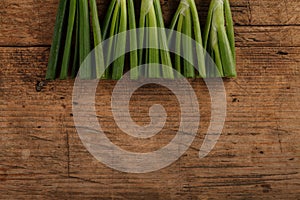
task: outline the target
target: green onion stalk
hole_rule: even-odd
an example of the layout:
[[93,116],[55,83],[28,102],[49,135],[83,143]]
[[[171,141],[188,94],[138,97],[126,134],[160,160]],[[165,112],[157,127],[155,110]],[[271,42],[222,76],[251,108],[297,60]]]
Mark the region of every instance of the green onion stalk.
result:
[[[146,72],[141,72],[145,77],[154,78],[160,78],[173,79],[174,76],[170,54],[168,50],[167,37],[165,31],[160,31],[165,28],[163,19],[162,12],[159,0],[142,0],[141,3],[140,18],[139,25],[140,29],[139,42],[140,47],[139,54],[139,64],[154,64],[156,65],[161,64],[168,67],[150,66]],[[155,48],[143,49],[143,47],[147,44]],[[151,28],[151,31],[145,31],[145,28]]]
[[[201,31],[199,18],[197,9],[194,0],[181,0],[177,10],[175,14],[171,23],[170,28],[172,30],[177,31],[175,42],[176,53],[174,60],[175,69],[186,77],[191,78],[200,77],[205,78],[206,74],[205,61],[203,48]],[[170,41],[174,33],[175,32],[171,31],[169,35],[168,41]],[[197,54],[193,53],[194,45],[195,45],[193,41],[195,41],[196,45],[195,50]],[[199,72],[195,72],[194,64]],[[184,59],[179,55],[183,55]]]
[[52,80],[56,79],[57,73],[57,68],[58,64],[59,56],[62,50],[61,51],[62,39],[62,34],[64,25],[64,21],[67,8],[67,1],[63,0],[61,0],[59,4],[59,5],[57,13],[55,25],[54,29],[54,33],[51,47],[50,52],[47,71],[46,75],[46,79],[48,80]]
[[[104,21],[103,30],[103,38],[108,40],[108,45],[107,50],[108,54],[106,60],[106,65],[109,65],[108,61],[113,60],[112,68],[108,68],[106,71],[106,77],[115,80],[119,80],[123,76],[125,63],[125,57],[126,45],[130,45],[132,49],[137,49],[137,37],[135,31],[131,31],[129,44],[127,44],[126,38],[123,33],[122,36],[118,35],[118,34],[132,29],[136,30],[136,22],[134,6],[133,0],[112,0],[110,4]],[[131,79],[138,79],[137,65],[138,67],[138,56],[137,51],[131,51],[130,55]],[[122,55],[118,58],[114,58],[113,55]]]
[[207,21],[204,33],[204,47],[216,64],[217,68],[213,67],[207,68],[207,73],[208,77],[237,77],[236,68],[235,40],[234,37],[234,30],[232,17],[229,0],[212,0],[210,5],[208,14]]
[[[59,4],[54,31],[54,35],[50,52],[46,77],[47,80],[53,80],[58,77],[63,80],[70,77],[74,78],[79,71],[80,78],[85,79],[102,78],[101,73],[104,69],[103,53],[101,48],[95,48],[95,67],[92,66],[92,60],[87,58],[93,48],[97,47],[102,41],[101,31],[98,16],[96,0],[61,0]],[[83,63],[85,64],[79,69],[79,66]],[[93,38],[93,42],[91,45],[91,38]],[[90,31],[92,28],[92,35]]]

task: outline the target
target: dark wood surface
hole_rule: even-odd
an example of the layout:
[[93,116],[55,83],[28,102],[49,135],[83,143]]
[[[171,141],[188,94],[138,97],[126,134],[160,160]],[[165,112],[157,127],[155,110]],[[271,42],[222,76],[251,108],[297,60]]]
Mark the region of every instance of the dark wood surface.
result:
[[[58,0],[1,0],[0,7],[0,199],[80,199],[84,198],[97,199],[213,199],[300,199],[300,71],[300,0],[235,0],[231,1],[235,24],[237,47],[237,61],[238,79],[224,80],[227,93],[228,109],[225,127],[221,137],[213,151],[205,159],[199,160],[198,153],[208,126],[210,117],[209,100],[207,89],[201,80],[190,80],[199,100],[202,118],[199,133],[189,150],[180,159],[170,166],[157,172],[145,174],[127,174],[110,169],[93,158],[82,144],[74,127],[71,98],[74,81],[61,81],[49,82],[40,92],[36,92],[36,83],[44,78],[47,64]],[[128,150],[139,152],[152,151],[168,143],[178,128],[179,110],[171,106],[178,103],[169,91],[163,88],[142,88],[135,93],[131,103],[131,112],[135,121],[140,125],[149,122],[148,108],[155,103],[163,104],[169,115],[166,126],[159,135],[148,140],[136,140],[127,136],[120,131],[114,122],[110,108],[110,96],[116,82],[103,81],[98,88],[97,97],[97,110],[103,127],[113,142]],[[162,5],[167,24],[179,1],[163,0]],[[202,23],[204,22],[209,0],[197,0]],[[101,18],[109,1],[105,0],[98,3]],[[160,95],[151,95],[154,89]]]

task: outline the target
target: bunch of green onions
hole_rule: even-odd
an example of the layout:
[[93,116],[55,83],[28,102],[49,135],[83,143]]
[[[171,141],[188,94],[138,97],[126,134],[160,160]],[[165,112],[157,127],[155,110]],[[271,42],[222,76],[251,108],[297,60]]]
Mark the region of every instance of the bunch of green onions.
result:
[[[157,65],[153,65],[149,66],[148,71],[140,72],[144,77],[155,78],[159,78],[174,79],[174,74],[172,68],[172,64],[170,54],[167,50],[168,48],[166,32],[161,30],[165,28],[164,24],[160,2],[159,0],[142,0],[141,5],[139,27],[140,27],[139,36],[139,43],[140,47],[139,56],[139,64],[161,64],[167,67],[162,67]],[[143,47],[148,47],[150,46],[155,48],[151,48],[143,49]]]
[[[58,77],[61,79],[66,79],[70,77],[74,78],[80,69],[80,77],[84,79],[101,78],[101,73],[104,69],[103,58],[103,52],[96,49],[95,54],[95,67],[92,67],[91,62],[88,61],[84,62],[84,61],[92,49],[102,42],[101,31],[98,16],[96,0],[60,0],[55,26],[54,35],[49,57],[48,68],[46,76],[46,80],[52,80]],[[80,63],[85,63],[85,65],[79,69]],[[90,24],[92,24],[92,35],[90,32]],[[91,44],[91,37],[95,41]]]
[[[123,77],[126,61],[126,49],[130,44],[130,49],[138,49],[130,52],[131,79],[137,79],[141,77],[174,79],[173,67],[187,78],[203,77],[236,77],[236,63],[235,46],[233,22],[230,7],[229,0],[212,0],[209,9],[203,40],[202,39],[199,17],[194,0],[181,0],[170,26],[171,31],[167,37],[160,4],[160,0],[141,0],[139,31],[136,33],[136,20],[134,4],[134,0],[111,0],[101,31],[97,9],[96,0],[60,0],[55,26],[54,35],[50,53],[46,78],[48,80],[73,78],[79,73],[80,79],[111,79],[118,80]],[[173,64],[168,48],[169,43],[174,36],[176,53]],[[138,71],[137,65],[150,64],[146,71]],[[207,64],[208,54],[212,58],[217,67]],[[102,44],[102,39],[108,41],[105,57]],[[129,37],[124,37],[124,32],[131,29]],[[88,56],[93,49],[94,56]],[[121,57],[114,58],[115,54]],[[111,67],[104,70],[109,64]],[[177,33],[173,34],[176,29]],[[179,55],[183,55],[184,59]]]
[[[193,78],[197,76],[204,78],[206,77],[205,61],[204,56],[204,52],[202,46],[202,38],[200,25],[199,18],[196,6],[194,0],[181,0],[181,1],[171,23],[170,29],[177,31],[175,44],[176,52],[174,65],[176,70],[181,73],[188,78]],[[193,40],[197,43],[195,47],[196,49],[196,53],[193,53]],[[171,38],[173,35],[172,31],[169,36],[169,43]],[[198,70],[199,74],[195,72],[194,64]],[[184,59],[179,55],[182,55],[189,60]],[[189,61],[195,61],[197,63],[192,63]],[[184,34],[184,38],[180,33]],[[192,57],[196,56],[196,58]]]
[[[106,65],[109,65],[110,60],[114,60],[112,67],[106,70],[106,77],[111,79],[118,80],[123,76],[125,63],[125,57],[124,53],[126,50],[126,46],[131,46],[131,49],[137,49],[137,37],[135,32],[131,31],[129,36],[130,40],[129,44],[127,44],[126,38],[123,33],[123,35],[118,35],[118,34],[132,29],[136,30],[136,22],[134,5],[133,0],[112,0],[109,6],[108,11],[105,18],[103,28],[103,38],[108,40],[108,53],[106,61]],[[138,56],[137,51],[131,51],[130,54],[131,78],[136,80],[138,77],[137,67],[138,65]],[[123,55],[116,59],[111,56],[116,55]],[[115,40],[108,38],[114,37]]]
[[230,7],[229,0],[212,0],[209,9],[207,21],[204,33],[204,47],[210,55],[217,67],[207,67],[207,77],[237,77],[236,68],[235,41],[234,36],[234,30],[232,16]]

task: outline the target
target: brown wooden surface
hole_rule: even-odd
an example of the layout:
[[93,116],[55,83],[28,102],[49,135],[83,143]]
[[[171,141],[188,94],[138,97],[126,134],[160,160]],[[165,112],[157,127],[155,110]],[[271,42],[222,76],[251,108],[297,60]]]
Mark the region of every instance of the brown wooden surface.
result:
[[[238,79],[225,80],[228,104],[228,110],[225,127],[221,137],[215,148],[205,159],[199,160],[197,156],[209,123],[210,113],[207,89],[201,80],[190,81],[199,99],[202,118],[200,132],[191,147],[180,159],[169,167],[149,174],[127,174],[110,169],[93,158],[82,145],[74,127],[71,98],[73,86],[73,81],[60,81],[50,82],[41,92],[37,92],[35,86],[38,81],[42,80],[45,74],[58,0],[1,0],[0,7],[0,199],[80,199],[84,198],[105,199],[273,199],[300,199],[300,70],[300,0],[235,0],[231,1],[236,30]],[[166,126],[161,134],[149,140],[135,140],[121,133],[115,124],[110,109],[110,95],[114,87],[115,82],[103,81],[97,91],[97,108],[101,123],[111,140],[125,149],[138,152],[146,152],[154,150],[168,143],[178,128],[179,110],[172,108],[169,103],[178,104],[170,92],[163,88],[143,88],[138,90],[132,99],[131,112],[136,123],[145,124],[148,120],[147,110],[154,102],[163,104],[169,115]],[[169,21],[178,1],[162,1],[166,21]],[[209,0],[197,0],[203,23]],[[102,0],[99,9],[102,17],[108,1]],[[154,90],[160,95],[152,96]]]

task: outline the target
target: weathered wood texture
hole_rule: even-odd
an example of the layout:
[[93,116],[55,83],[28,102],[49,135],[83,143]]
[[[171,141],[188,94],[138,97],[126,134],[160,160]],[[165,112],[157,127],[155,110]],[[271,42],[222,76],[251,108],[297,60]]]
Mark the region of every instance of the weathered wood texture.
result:
[[[198,136],[187,152],[177,161],[166,169],[147,174],[129,174],[117,172],[100,163],[89,154],[82,144],[74,127],[71,98],[74,81],[57,81],[48,83],[41,92],[36,92],[35,83],[44,79],[58,0],[1,0],[0,5],[0,147],[0,199],[77,199],[81,198],[108,199],[294,199],[300,199],[300,83],[299,79],[300,71],[300,16],[299,12],[300,1],[296,0],[281,1],[277,0],[248,1],[244,0],[232,1],[234,19],[236,26],[238,79],[224,80],[227,92],[228,110],[225,128],[216,148],[205,158],[199,161],[198,153],[210,120],[210,100],[204,83],[200,80],[190,81],[199,99],[202,118]],[[179,110],[170,105],[178,104],[174,96],[166,89],[154,86],[140,89],[135,93],[131,103],[131,113],[138,124],[144,124],[149,121],[148,108],[155,103],[163,104],[169,115],[166,125],[161,134],[148,140],[136,140],[127,136],[120,131],[114,122],[110,109],[110,95],[114,87],[115,82],[103,81],[98,88],[97,97],[97,108],[101,123],[108,136],[113,142],[130,151],[141,152],[152,151],[168,143],[179,127]],[[161,1],[167,22],[176,7],[176,1]],[[205,11],[209,1],[197,0],[202,22],[205,18]],[[100,2],[99,11],[105,10],[108,0]]]

